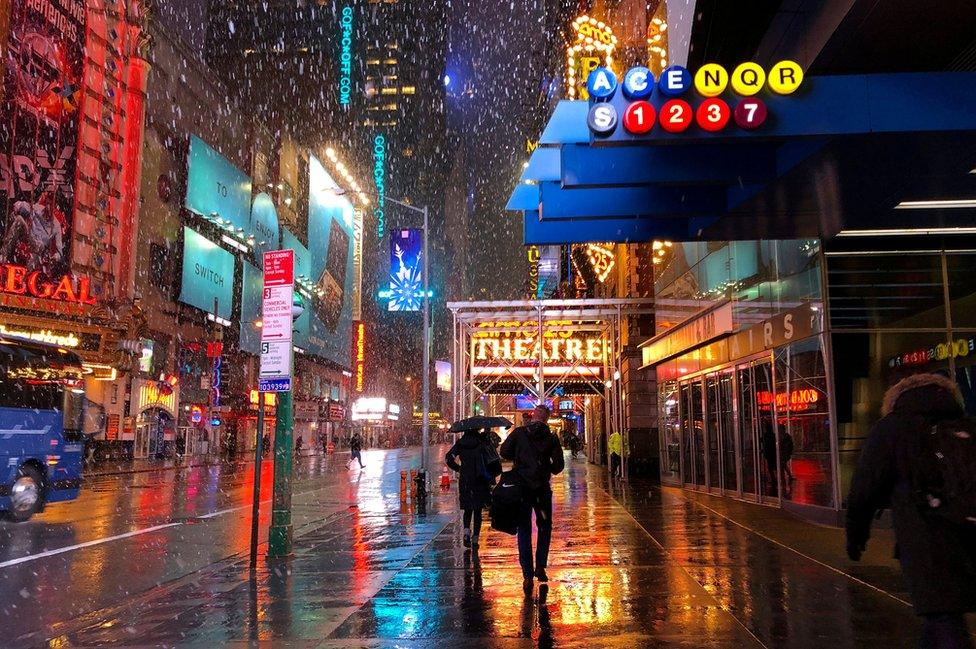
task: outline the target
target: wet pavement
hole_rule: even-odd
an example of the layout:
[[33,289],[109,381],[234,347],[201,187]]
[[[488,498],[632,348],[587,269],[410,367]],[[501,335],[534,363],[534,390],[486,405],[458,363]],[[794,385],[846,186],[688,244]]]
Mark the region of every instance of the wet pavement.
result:
[[[524,647],[913,647],[919,626],[905,598],[885,533],[874,539],[863,564],[851,564],[843,556],[842,531],[798,521],[782,511],[691,493],[642,485],[612,486],[602,469],[576,460],[555,482],[554,535],[548,585],[524,596],[513,537],[485,528],[480,551],[464,549],[453,491],[437,490],[423,515],[400,500],[399,467],[416,459],[409,453],[376,451],[365,472],[306,469],[309,489],[320,480],[331,485],[328,495],[303,496],[293,558],[271,562],[262,558],[252,574],[244,554],[230,557],[235,545],[211,533],[204,537],[227,557],[154,587],[132,588],[131,595],[84,614],[53,610],[47,625],[33,633],[7,634],[15,646],[223,646],[237,644],[307,647]],[[116,548],[118,575],[141,571],[146,556],[179,561],[178,550],[161,537],[141,548]],[[241,514],[233,525],[246,530],[249,516]]]

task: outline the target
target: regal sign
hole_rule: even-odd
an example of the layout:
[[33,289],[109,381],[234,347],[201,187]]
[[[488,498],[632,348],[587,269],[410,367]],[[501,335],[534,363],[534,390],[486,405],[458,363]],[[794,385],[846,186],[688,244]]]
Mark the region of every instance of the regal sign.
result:
[[50,279],[40,270],[30,270],[24,266],[12,264],[0,264],[0,293],[86,305],[96,304],[96,298],[91,294],[90,279],[86,276],[61,275],[55,279]]

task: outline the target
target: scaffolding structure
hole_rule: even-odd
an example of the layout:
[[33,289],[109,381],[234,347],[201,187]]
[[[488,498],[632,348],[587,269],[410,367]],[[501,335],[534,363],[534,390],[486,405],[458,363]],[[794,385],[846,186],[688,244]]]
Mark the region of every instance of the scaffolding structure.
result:
[[[446,303],[453,320],[453,342],[452,365],[455,377],[452,388],[454,420],[473,415],[476,401],[505,383],[514,384],[532,396],[538,403],[545,403],[561,385],[572,381],[605,400],[604,423],[608,438],[611,431],[620,431],[625,450],[629,442],[624,420],[621,368],[623,356],[622,329],[624,317],[653,314],[653,299],[578,299],[569,300],[479,301]],[[580,333],[600,337],[603,353],[597,367],[587,365],[582,356],[547,372],[545,339]],[[492,374],[483,373],[476,357],[476,341],[485,337],[487,333],[533,340],[530,356],[513,359],[492,356],[485,360],[493,364]],[[627,470],[627,452],[622,457],[624,476]],[[482,354],[492,349],[482,346]]]

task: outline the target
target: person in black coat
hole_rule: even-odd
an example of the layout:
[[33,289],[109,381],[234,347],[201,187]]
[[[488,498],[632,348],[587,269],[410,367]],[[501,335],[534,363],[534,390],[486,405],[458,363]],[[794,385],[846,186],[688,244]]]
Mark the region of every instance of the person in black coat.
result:
[[897,552],[916,613],[925,620],[920,648],[972,648],[972,639],[967,630],[964,613],[976,610],[976,531],[964,528],[934,513],[925,511],[911,481],[913,460],[921,451],[922,437],[938,422],[963,417],[963,398],[957,385],[946,377],[934,374],[917,374],[900,381],[885,394],[881,418],[871,431],[862,451],[852,482],[847,509],[847,552],[853,561],[859,560],[868,540],[871,523],[877,511],[890,506],[897,540]]
[[491,489],[494,485],[494,478],[500,471],[500,463],[484,432],[469,430],[454,444],[445,456],[445,461],[448,467],[459,473],[459,504],[463,512],[464,538],[465,547],[478,547],[482,522],[482,511],[490,503]]
[[[561,472],[565,465],[562,447],[558,438],[550,429],[547,423],[550,415],[550,409],[542,404],[535,408],[530,425],[516,428],[501,445],[500,452],[502,457],[514,462],[513,470],[522,483],[523,502],[519,520],[518,537],[519,559],[523,574],[523,587],[527,593],[531,590],[533,577],[544,583],[548,581],[546,570],[552,531],[552,491],[550,485],[551,476]],[[538,532],[535,562],[533,567],[532,544],[532,515],[533,511]]]

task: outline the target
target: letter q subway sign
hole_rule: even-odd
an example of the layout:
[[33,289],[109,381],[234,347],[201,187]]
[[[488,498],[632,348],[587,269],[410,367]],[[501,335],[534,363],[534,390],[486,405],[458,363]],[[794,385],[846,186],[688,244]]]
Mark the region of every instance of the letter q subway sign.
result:
[[[723,66],[713,63],[705,64],[694,73],[678,65],[667,67],[656,81],[648,67],[636,67],[629,69],[620,81],[611,69],[598,67],[588,77],[587,84],[591,105],[587,118],[588,127],[597,138],[610,137],[622,123],[623,131],[632,136],[647,136],[657,127],[668,133],[683,133],[694,127],[712,134],[731,127],[749,131],[760,128],[767,120],[769,113],[760,93],[765,89],[779,95],[790,95],[799,88],[803,80],[803,70],[794,61],[779,61],[767,71],[752,61],[740,64],[730,74]],[[701,99],[697,101],[688,96],[692,86]],[[612,101],[620,90],[624,101]],[[658,93],[653,105],[650,101],[656,89]]]

